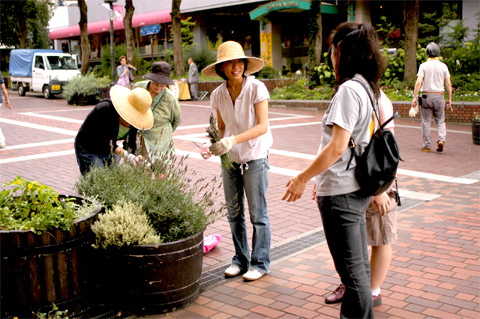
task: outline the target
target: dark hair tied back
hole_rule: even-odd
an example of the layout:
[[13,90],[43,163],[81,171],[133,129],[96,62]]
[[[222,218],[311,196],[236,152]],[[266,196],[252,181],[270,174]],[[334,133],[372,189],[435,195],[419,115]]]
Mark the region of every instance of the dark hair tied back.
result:
[[377,98],[380,96],[379,87],[379,82],[387,64],[381,52],[377,34],[371,24],[367,23],[360,23],[348,21],[340,24],[332,33],[329,40],[330,46],[335,47],[336,61],[336,71],[335,93],[341,84],[348,80],[353,78],[355,74],[361,74],[370,84]]

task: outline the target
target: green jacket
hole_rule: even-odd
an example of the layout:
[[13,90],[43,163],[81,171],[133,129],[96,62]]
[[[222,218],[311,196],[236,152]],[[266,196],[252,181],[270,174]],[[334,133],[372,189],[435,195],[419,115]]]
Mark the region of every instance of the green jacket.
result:
[[[171,91],[167,88],[166,88],[154,97],[152,103],[151,107],[154,117],[154,122],[152,128],[144,132],[144,139],[146,148],[149,156],[152,161],[158,159],[160,155],[167,153],[171,146],[174,152],[173,133],[182,120],[180,106],[177,99]],[[150,81],[143,81],[135,84],[134,88],[138,87],[148,89]]]

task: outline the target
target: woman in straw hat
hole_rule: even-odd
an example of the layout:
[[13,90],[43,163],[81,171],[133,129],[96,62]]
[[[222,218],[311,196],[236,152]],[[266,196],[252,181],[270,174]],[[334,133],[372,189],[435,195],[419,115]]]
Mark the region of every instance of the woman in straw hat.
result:
[[[201,73],[206,76],[219,76],[227,81],[213,91],[210,98],[212,107],[216,110],[218,128],[222,139],[218,142],[211,145],[209,149],[215,156],[220,156],[228,152],[234,165],[234,169],[222,167],[223,184],[228,211],[227,217],[230,224],[235,251],[231,266],[225,270],[225,275],[234,277],[242,273],[245,280],[256,280],[269,273],[271,237],[269,219],[267,212],[266,193],[268,185],[268,151],[273,141],[268,122],[268,106],[269,94],[267,89],[263,83],[248,75],[259,71],[263,66],[263,60],[258,58],[245,56],[242,46],[238,42],[228,41],[219,46],[217,54],[217,62],[205,68]],[[247,198],[251,222],[254,226],[251,255],[248,244],[244,209],[244,193]]]
[[[174,151],[173,138],[173,133],[182,120],[180,106],[177,99],[174,95],[166,86],[174,84],[170,77],[171,69],[170,65],[165,62],[154,62],[151,71],[143,77],[149,80],[135,83],[135,88],[139,87],[148,90],[153,100],[151,106],[154,116],[154,124],[151,130],[145,132],[144,137],[145,149],[148,154],[149,158],[153,161],[160,158],[162,154],[166,153],[173,148]],[[147,155],[144,151],[143,155]]]
[[[122,86],[116,85],[110,89],[110,95],[111,99],[105,99],[95,106],[85,119],[75,139],[75,151],[78,165],[81,173],[84,174],[89,171],[90,167],[102,167],[111,163],[118,163],[120,155],[127,160],[134,162],[139,159],[134,155],[136,148],[136,141],[137,129],[142,130],[147,130],[151,128],[153,124],[153,116],[150,106],[152,102],[151,95],[144,89],[139,88],[132,90]],[[123,147],[117,145],[117,140],[124,140]]]

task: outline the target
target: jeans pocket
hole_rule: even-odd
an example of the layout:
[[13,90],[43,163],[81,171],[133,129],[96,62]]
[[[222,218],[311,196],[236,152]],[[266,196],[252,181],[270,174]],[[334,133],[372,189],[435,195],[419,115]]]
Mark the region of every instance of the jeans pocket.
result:
[[350,194],[345,194],[345,197],[348,208],[354,211],[361,213],[366,213],[367,208],[371,201],[371,197],[361,197],[359,196],[355,193],[348,193]]

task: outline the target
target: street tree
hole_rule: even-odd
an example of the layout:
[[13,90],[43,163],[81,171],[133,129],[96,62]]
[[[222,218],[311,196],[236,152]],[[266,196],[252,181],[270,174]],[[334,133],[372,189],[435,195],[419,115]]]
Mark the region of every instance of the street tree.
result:
[[171,14],[174,39],[174,70],[176,76],[180,76],[184,74],[183,51],[182,42],[182,38],[181,27],[182,29],[181,21],[181,17],[180,10],[181,0],[172,0],[172,9]]
[[88,30],[87,28],[88,24],[87,11],[87,7],[86,0],[78,0],[78,5],[80,12],[80,16],[79,25],[80,29],[81,51],[81,74],[83,75],[87,73],[89,66],[90,51],[91,51],[90,43],[88,37]]
[[132,23],[135,8],[133,5],[132,0],[126,0],[125,5],[125,9],[124,26],[126,43],[127,51],[127,61],[133,64],[136,68],[135,49],[135,44]]
[[321,1],[312,1],[310,12],[309,29],[309,47],[308,52],[309,64],[313,66],[318,66],[322,61],[322,51],[323,33],[322,24],[321,5]]
[[2,0],[0,3],[0,42],[7,47],[23,48],[49,48],[50,42],[47,26],[49,21],[53,14],[54,3],[47,0]]
[[418,36],[419,14],[419,0],[404,0],[404,17],[403,21],[405,33],[405,67],[404,80],[406,81],[411,80],[415,78],[417,73],[417,46]]

